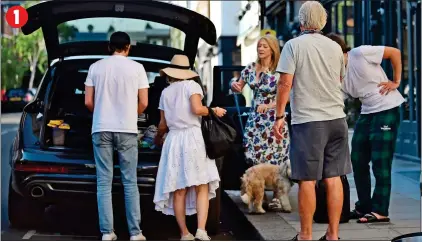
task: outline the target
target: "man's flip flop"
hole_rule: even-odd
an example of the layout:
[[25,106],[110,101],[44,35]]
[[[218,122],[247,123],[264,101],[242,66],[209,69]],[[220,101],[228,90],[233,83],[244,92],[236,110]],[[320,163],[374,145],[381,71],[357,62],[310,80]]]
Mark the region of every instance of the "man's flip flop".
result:
[[375,215],[371,213],[372,214],[367,214],[361,218],[365,218],[367,220],[365,221],[361,221],[360,219],[356,222],[359,223],[363,224],[368,223],[386,223],[390,222],[390,218],[380,218],[380,219],[375,216]]
[[359,212],[355,209],[351,211],[350,214],[350,219],[359,219],[363,217],[364,217],[365,214]]

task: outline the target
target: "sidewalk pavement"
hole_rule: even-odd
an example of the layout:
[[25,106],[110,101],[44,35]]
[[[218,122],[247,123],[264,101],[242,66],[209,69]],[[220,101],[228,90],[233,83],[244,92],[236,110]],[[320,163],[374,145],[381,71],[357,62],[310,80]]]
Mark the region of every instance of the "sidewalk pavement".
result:
[[[359,224],[354,220],[350,220],[348,223],[340,224],[340,232],[339,237],[343,240],[390,240],[401,235],[421,231],[421,218],[420,171],[421,165],[418,163],[396,159],[393,161],[392,190],[390,204],[390,216],[391,222],[387,224]],[[245,215],[249,221],[255,228],[263,240],[289,240],[295,236],[300,230],[297,196],[298,194],[298,185],[295,184],[289,196],[292,207],[292,213],[282,213],[268,212],[262,215],[249,215],[247,212],[247,206],[243,204],[239,196],[240,191],[225,191],[231,199]],[[357,197],[353,174],[349,174],[348,178],[350,186],[350,205],[353,210],[354,204],[357,200]],[[313,239],[317,240],[326,233],[327,224],[318,224],[314,223],[313,228],[314,232]],[[375,181],[371,171],[371,180],[372,190],[374,189]],[[272,197],[272,192],[267,192],[267,197]],[[353,131],[349,131],[349,137],[352,137]]]

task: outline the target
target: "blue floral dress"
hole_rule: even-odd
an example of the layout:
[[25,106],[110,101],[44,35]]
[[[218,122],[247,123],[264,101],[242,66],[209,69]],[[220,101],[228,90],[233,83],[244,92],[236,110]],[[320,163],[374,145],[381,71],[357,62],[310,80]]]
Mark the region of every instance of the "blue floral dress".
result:
[[256,64],[251,62],[241,73],[241,77],[250,87],[254,92],[254,98],[250,114],[249,115],[245,129],[243,141],[245,152],[246,160],[248,164],[256,165],[262,163],[269,163],[278,165],[289,160],[289,150],[290,142],[287,123],[285,122],[283,133],[283,140],[278,140],[276,139],[272,130],[275,120],[275,108],[268,109],[266,113],[257,113],[257,107],[261,104],[268,104],[275,101],[277,89],[277,81],[279,80],[280,74],[279,73],[261,72],[258,79],[256,77]]

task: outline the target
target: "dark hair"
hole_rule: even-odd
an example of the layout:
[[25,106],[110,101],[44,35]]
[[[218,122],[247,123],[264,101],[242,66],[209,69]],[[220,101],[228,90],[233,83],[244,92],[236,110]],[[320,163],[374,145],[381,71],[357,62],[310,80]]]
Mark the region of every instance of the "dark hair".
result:
[[110,36],[109,47],[111,52],[116,52],[114,51],[121,52],[126,50],[128,45],[130,45],[130,38],[128,34],[127,33],[118,31],[119,32],[115,32]]
[[339,44],[343,52],[343,53],[347,53],[351,48],[347,46],[343,38],[340,36],[334,33],[330,33],[325,36],[327,37],[334,41],[338,44]]
[[172,83],[182,81],[182,79],[180,79],[168,76],[169,75],[166,75],[167,83],[170,83],[168,84]]

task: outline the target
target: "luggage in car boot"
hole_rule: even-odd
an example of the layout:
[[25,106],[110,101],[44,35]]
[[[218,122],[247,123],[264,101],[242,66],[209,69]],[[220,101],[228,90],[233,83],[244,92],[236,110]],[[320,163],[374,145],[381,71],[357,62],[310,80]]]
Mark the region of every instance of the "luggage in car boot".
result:
[[[313,220],[317,223],[328,223],[328,212],[327,207],[326,188],[325,184],[322,180],[317,182],[315,189],[316,193],[316,209]],[[341,180],[343,185],[343,190],[344,198],[342,211],[340,219],[340,223],[347,223],[350,218],[350,189],[348,181],[346,176],[341,176]]]

